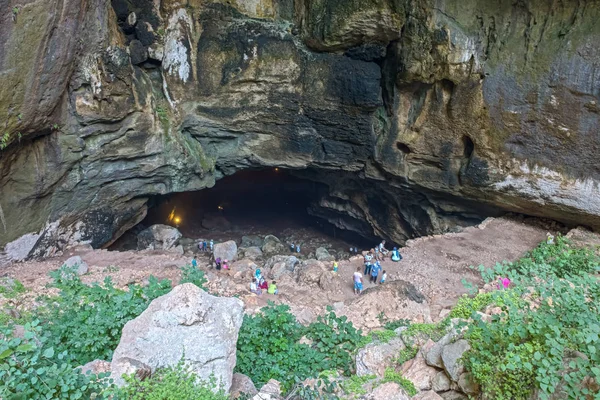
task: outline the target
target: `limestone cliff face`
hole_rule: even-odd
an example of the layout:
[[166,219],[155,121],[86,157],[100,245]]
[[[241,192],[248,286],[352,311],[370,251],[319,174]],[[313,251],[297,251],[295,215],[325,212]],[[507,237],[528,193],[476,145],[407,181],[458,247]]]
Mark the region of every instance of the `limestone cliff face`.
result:
[[3,6],[0,21],[0,203],[0,246],[29,233],[33,256],[48,255],[72,241],[90,241],[95,248],[107,245],[144,217],[148,196],[211,187],[217,179],[245,168],[276,166],[294,169],[301,176],[326,183],[331,190],[309,210],[344,228],[373,233],[400,242],[408,237],[442,231],[507,209],[600,228],[599,164],[600,72],[600,1],[562,0],[534,1],[438,0],[189,0],[185,3],[168,0],[30,0]]

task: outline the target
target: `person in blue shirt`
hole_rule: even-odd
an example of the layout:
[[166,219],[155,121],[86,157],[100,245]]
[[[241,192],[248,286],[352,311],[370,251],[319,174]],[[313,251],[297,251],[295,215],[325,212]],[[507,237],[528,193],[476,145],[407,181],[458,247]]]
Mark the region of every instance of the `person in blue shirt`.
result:
[[198,264],[197,261],[196,256],[194,256],[191,262],[191,264],[192,266],[197,268]]
[[378,260],[372,267],[371,270],[370,282],[375,283],[377,282],[378,274],[379,276],[379,271],[381,270],[381,266]]
[[392,255],[391,257],[392,261],[397,262],[403,259],[399,251],[395,246],[392,251]]

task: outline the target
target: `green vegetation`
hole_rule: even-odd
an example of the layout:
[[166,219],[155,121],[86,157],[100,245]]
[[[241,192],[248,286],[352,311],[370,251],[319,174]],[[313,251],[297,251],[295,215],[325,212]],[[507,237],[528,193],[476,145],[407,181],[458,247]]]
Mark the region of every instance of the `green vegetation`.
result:
[[0,150],[2,150],[9,146],[8,145],[10,138],[10,134],[7,132],[6,132],[1,136],[0,137]]
[[412,359],[417,355],[419,348],[417,347],[413,344],[409,343],[405,348],[400,351],[399,357],[397,361],[398,364],[401,365],[407,361]]
[[205,285],[207,282],[204,272],[196,267],[189,265],[185,265],[182,269],[182,277],[179,284],[188,283],[192,283],[202,289],[206,290]]
[[6,298],[14,298],[21,294],[25,292],[26,290],[23,284],[19,280],[15,280],[8,278],[2,278],[0,281],[0,294]]
[[564,237],[558,237],[555,244],[543,243],[516,263],[499,264],[490,270],[480,269],[486,282],[493,282],[500,276],[508,276],[512,282],[512,289],[508,291],[496,291],[492,293],[492,302],[501,306],[503,313],[495,315],[489,324],[477,319],[469,327],[466,336],[472,347],[463,357],[467,368],[481,386],[484,396],[497,399],[528,399],[533,389],[540,389],[540,398],[547,399],[557,391],[563,391],[568,398],[598,397],[598,392],[593,392],[593,385],[586,385],[590,378],[600,382],[600,286],[597,277],[588,273],[598,270],[599,259],[591,249],[576,249]]
[[[353,364],[351,354],[357,349],[362,338],[361,333],[344,317],[337,317],[330,308],[326,315],[318,317],[317,321],[307,327],[301,326],[290,312],[288,305],[275,305],[271,303],[255,316],[245,315],[237,343],[237,371],[249,376],[257,386],[261,386],[270,379],[275,379],[281,382],[284,390],[289,390],[297,379],[302,380],[316,376],[323,370],[340,370],[349,376]],[[299,342],[304,336],[311,344]]]
[[473,313],[484,310],[487,306],[491,304],[493,300],[492,293],[481,293],[474,297],[470,297],[464,294],[459,300],[456,305],[451,311],[448,318],[455,318],[468,319],[472,317]]
[[407,328],[403,333],[403,338],[414,338],[418,336],[430,338],[431,340],[436,341],[440,340],[446,333],[447,327],[449,323],[449,319],[445,319],[439,323],[418,323],[410,324]]
[[410,397],[415,396],[418,392],[416,388],[413,383],[409,380],[405,378],[399,373],[398,373],[392,368],[386,368],[383,379],[380,383],[394,382],[400,385],[406,392]]
[[170,122],[168,114],[166,109],[160,106],[158,106],[155,111],[162,126],[165,133],[169,133],[168,132],[170,126]]
[[376,375],[370,374],[372,375],[365,375],[361,376],[355,375],[352,376],[348,379],[344,380],[341,386],[344,391],[348,394],[355,394],[362,395],[367,393],[363,386],[369,382],[376,379]]
[[393,338],[397,337],[396,333],[392,330],[377,330],[379,331],[374,331],[372,332],[372,336],[376,337],[380,342],[385,343],[389,343]]
[[171,367],[159,370],[149,378],[142,381],[132,376],[126,378],[127,385],[123,388],[119,394],[119,398],[131,400],[227,400],[228,397],[223,390],[213,391],[218,387],[218,383],[214,379],[207,382],[200,382],[192,371],[182,361],[178,365]]
[[36,398],[71,399],[109,398],[111,388],[104,375],[84,375],[70,363],[66,352],[57,352],[54,347],[50,344],[47,336],[42,334],[42,328],[36,322],[25,325],[24,338],[12,337],[12,329],[7,327],[1,329],[0,334],[3,338],[0,343],[0,398],[11,399],[32,399]]

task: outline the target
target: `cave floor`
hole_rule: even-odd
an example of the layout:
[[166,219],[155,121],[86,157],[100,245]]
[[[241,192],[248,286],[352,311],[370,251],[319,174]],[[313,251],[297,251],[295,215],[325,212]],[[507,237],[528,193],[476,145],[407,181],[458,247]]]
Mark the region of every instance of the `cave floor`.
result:
[[[388,282],[399,279],[412,283],[425,297],[429,303],[431,319],[437,320],[441,311],[452,306],[462,294],[467,292],[462,283],[463,278],[478,286],[483,285],[478,273],[469,267],[483,265],[489,267],[498,262],[515,260],[544,240],[548,227],[520,219],[499,218],[488,220],[478,227],[465,228],[462,232],[421,238],[411,241],[402,250],[403,260],[397,264],[388,260],[381,264],[388,273]],[[22,307],[30,307],[39,295],[51,294],[53,290],[46,287],[50,280],[47,273],[57,268],[70,256],[79,255],[89,264],[89,272],[81,277],[85,283],[100,282],[107,276],[111,276],[116,285],[122,287],[134,283],[144,283],[150,275],[178,282],[182,265],[190,262],[190,257],[162,251],[123,251],[92,250],[85,248],[73,248],[61,256],[45,260],[13,264],[1,269],[1,275],[19,279],[28,290],[19,301]],[[361,321],[362,309],[351,310],[356,297],[353,292],[352,274],[362,263],[361,256],[339,261],[339,271],[334,289],[326,291],[315,285],[310,286],[299,284],[289,278],[278,282],[280,294],[276,296],[264,295],[259,297],[248,294],[248,281],[234,270],[217,272],[203,265],[209,259],[203,254],[199,259],[200,266],[207,271],[210,291],[222,295],[238,295],[246,304],[248,312],[253,312],[271,300],[288,304],[301,321],[308,321],[323,311],[327,305],[344,304],[351,319],[363,328],[374,328],[377,323],[373,321]],[[398,315],[385,315],[390,319],[402,318],[401,310]],[[4,306],[10,300],[0,299],[0,306]],[[377,300],[370,307],[378,308]],[[374,285],[365,282],[366,289]]]

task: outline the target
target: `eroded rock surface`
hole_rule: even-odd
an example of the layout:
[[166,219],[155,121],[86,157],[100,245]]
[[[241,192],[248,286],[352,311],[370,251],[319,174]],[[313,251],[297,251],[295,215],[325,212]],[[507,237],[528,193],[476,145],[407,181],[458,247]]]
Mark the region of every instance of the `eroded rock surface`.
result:
[[399,1],[283,0],[220,2],[153,2],[36,0],[0,14],[0,246],[27,234],[39,235],[27,256],[51,256],[73,242],[86,242],[97,248],[108,245],[144,218],[150,196],[209,188],[220,178],[246,168],[282,167],[295,170],[300,177],[323,183],[327,189],[313,203],[308,211],[345,229],[402,242],[412,237],[450,230],[457,225],[471,225],[504,209],[600,228],[600,204],[596,187],[600,180],[597,152],[600,138],[595,134],[600,118],[596,86],[600,64],[600,8],[596,2],[566,1],[555,3],[470,0],[428,1],[404,0]]

